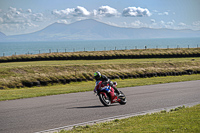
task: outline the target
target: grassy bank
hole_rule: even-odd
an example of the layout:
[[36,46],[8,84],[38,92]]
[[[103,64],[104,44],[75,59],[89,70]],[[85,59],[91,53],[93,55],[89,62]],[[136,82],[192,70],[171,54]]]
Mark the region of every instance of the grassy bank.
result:
[[23,89],[23,87],[43,86],[60,83],[67,83],[79,81],[88,81],[93,80],[93,73],[98,70],[107,76],[112,79],[125,78],[130,78],[151,77],[173,75],[179,75],[196,73],[200,73],[200,57],[193,57],[191,58],[162,58],[140,59],[124,59],[102,60],[82,60],[60,61],[45,61],[23,62],[0,63],[0,89],[13,88],[19,88]]
[[121,132],[129,133],[150,132],[174,132],[181,133],[185,132],[190,133],[199,133],[200,131],[200,105],[196,105],[196,106],[190,108],[180,107],[170,111],[171,112],[162,111],[159,113],[149,114],[141,116],[137,116],[125,119],[119,120],[117,119],[113,121],[109,122],[92,125],[92,126],[88,125],[81,127],[75,127],[73,130],[69,131],[64,131],[64,130],[58,133],[75,133],[79,132],[84,133],[100,133]]
[[[27,98],[34,97],[51,95],[62,94],[77,92],[92,91],[94,87],[94,81],[89,81],[87,82],[73,82],[69,84],[63,85],[58,84],[53,86],[38,87],[28,88],[14,89],[10,89],[0,90],[0,101],[6,100],[10,100],[23,98]],[[148,85],[164,83],[176,82],[185,81],[196,80],[200,80],[200,74],[194,74],[194,75],[174,76],[159,77],[145,78],[129,79],[121,80],[123,79],[119,79],[113,80],[118,82],[118,88],[125,87],[137,86]]]
[[77,52],[57,53],[48,53],[33,55],[17,55],[2,57],[0,57],[0,62],[12,62],[31,61],[37,61],[56,60],[93,60],[112,59],[119,59],[132,58],[130,59],[137,58],[168,58],[187,57],[200,57],[200,52],[199,48],[175,48],[173,49],[140,49],[124,50],[120,50],[100,51],[91,51]]

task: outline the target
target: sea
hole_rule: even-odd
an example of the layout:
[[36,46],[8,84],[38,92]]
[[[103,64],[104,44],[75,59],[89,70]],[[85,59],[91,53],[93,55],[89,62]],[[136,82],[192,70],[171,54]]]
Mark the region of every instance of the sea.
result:
[[171,48],[195,48],[200,47],[200,38],[168,38],[162,39],[158,38],[160,39],[143,39],[123,40],[95,40],[87,41],[89,40],[77,41],[73,41],[53,42],[0,42],[0,57],[5,56],[19,55],[30,54],[34,54],[63,52],[67,52],[88,51],[99,51],[118,50],[139,49],[146,49],[144,48],[150,49]]

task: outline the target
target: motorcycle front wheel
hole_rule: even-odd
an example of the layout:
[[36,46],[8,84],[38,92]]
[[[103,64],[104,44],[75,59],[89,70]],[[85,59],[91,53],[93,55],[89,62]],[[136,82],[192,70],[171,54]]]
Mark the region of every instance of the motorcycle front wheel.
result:
[[123,95],[120,97],[119,96],[120,102],[118,102],[122,105],[124,105],[128,102],[127,101],[126,97],[122,91],[119,92]]
[[111,102],[108,96],[106,97],[104,96],[108,94],[105,93],[105,95],[101,93],[100,95],[99,93],[99,98],[101,102],[104,106],[108,106],[111,105]]

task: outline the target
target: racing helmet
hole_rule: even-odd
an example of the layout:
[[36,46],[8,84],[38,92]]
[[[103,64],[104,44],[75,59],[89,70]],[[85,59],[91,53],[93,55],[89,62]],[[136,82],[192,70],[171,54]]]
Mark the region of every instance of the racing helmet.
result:
[[101,76],[101,73],[98,71],[94,73],[94,76],[95,80],[100,80]]

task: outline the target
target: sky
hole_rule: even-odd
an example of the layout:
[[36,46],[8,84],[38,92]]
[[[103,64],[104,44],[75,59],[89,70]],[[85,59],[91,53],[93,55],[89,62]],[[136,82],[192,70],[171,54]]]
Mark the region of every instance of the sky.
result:
[[144,27],[157,29],[161,28],[174,29],[178,30],[183,29],[200,30],[200,0],[0,0],[0,31],[7,35],[12,35],[25,34],[35,32],[44,28],[56,22],[61,23],[69,24],[78,21],[86,19],[94,19],[101,22],[111,25],[120,27],[139,28]]

